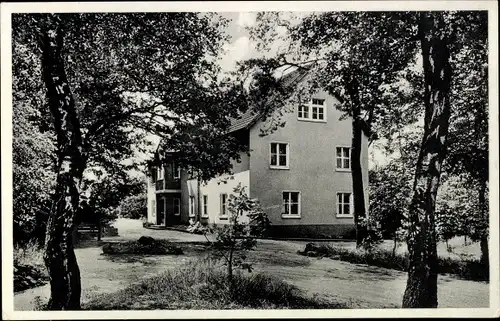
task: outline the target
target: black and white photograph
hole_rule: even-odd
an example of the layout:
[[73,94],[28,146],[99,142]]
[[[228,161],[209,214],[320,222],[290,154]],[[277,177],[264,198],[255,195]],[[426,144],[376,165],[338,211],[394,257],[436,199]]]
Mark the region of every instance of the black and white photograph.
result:
[[2,3],[2,314],[7,320],[32,319],[295,317],[408,317],[423,316],[500,317],[498,178],[498,4],[493,1],[391,1],[191,2]]

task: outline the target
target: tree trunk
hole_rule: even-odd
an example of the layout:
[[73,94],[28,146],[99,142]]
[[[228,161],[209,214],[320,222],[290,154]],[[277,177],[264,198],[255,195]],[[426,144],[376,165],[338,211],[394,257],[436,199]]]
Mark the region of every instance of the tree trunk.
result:
[[449,95],[451,78],[451,70],[449,59],[448,39],[444,33],[445,23],[441,13],[422,13],[419,24],[419,36],[421,43],[423,61],[424,81],[424,96],[425,112],[424,133],[417,161],[412,200],[410,205],[409,218],[409,234],[407,239],[409,254],[408,280],[402,303],[403,308],[434,308],[438,307],[437,294],[437,283],[438,267],[435,222],[435,204],[437,192],[439,186],[442,164],[445,157],[446,140],[448,132],[450,113]]
[[363,133],[361,123],[360,116],[355,114],[353,118],[352,131],[351,162],[353,194],[354,214],[354,218],[356,225],[356,246],[359,247],[366,236],[367,232],[367,227],[362,223],[366,216],[365,197],[364,192],[363,175],[361,163],[362,135]]
[[394,245],[393,247],[392,256],[395,257],[397,248],[397,235],[395,232],[394,239]]
[[199,171],[198,170],[197,185],[197,213],[196,211],[195,221],[201,222],[201,193],[200,180],[201,176]]
[[[482,219],[486,222],[485,225],[488,226],[487,219],[488,218],[487,214],[488,208],[486,200],[486,191],[487,185],[486,181],[482,181],[479,190],[479,203]],[[483,264],[489,266],[489,257],[488,234],[488,229],[486,228],[483,232],[480,241],[481,257],[480,259]]]
[[97,233],[97,241],[101,241],[102,237],[102,229],[101,218],[98,219],[97,230],[98,228]]
[[360,247],[363,240],[366,236],[367,232],[366,226],[362,223],[366,216],[366,211],[364,190],[363,181],[363,175],[361,163],[361,154],[363,129],[361,117],[361,108],[359,96],[359,88],[357,80],[352,76],[356,74],[354,71],[349,75],[345,75],[346,89],[351,100],[352,122],[351,161],[351,173],[353,193],[354,220],[356,228],[356,246]]
[[57,137],[58,154],[57,173],[57,179],[53,203],[47,225],[44,260],[50,277],[51,295],[48,305],[49,310],[75,310],[80,309],[80,298],[81,292],[80,273],[73,247],[72,235],[75,227],[75,216],[79,203],[79,190],[85,164],[84,158],[81,152],[81,135],[74,100],[67,81],[62,53],[64,33],[62,21],[58,15],[45,15],[40,21],[39,38],[42,55],[41,62],[44,82],[47,90],[47,94],[50,110],[53,117],[54,127]]

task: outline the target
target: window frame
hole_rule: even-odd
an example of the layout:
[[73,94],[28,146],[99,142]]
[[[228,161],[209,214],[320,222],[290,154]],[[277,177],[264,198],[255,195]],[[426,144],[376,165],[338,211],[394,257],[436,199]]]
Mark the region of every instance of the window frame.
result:
[[[348,191],[339,191],[335,194],[336,198],[336,207],[335,213],[336,211],[336,217],[341,218],[352,218],[354,217],[353,208],[353,193]],[[342,205],[342,209],[346,203],[342,202],[340,203],[338,202],[339,198],[339,194],[349,194],[349,214],[344,214],[339,213],[339,205]],[[342,199],[343,201],[343,196]]]
[[[181,212],[181,202],[179,197],[175,197],[172,199],[173,209],[173,215],[176,216],[180,216]],[[178,203],[178,212],[175,212],[176,204],[176,200]]]
[[[288,170],[290,165],[290,145],[288,142],[276,141],[271,141],[269,144],[269,168],[274,169],[281,169]],[[279,145],[283,143],[286,147],[286,155],[285,153],[286,159],[286,165],[279,165],[279,159],[281,154],[279,152]],[[272,165],[272,144],[276,144],[277,147],[276,152],[276,165]]]
[[[311,98],[307,103],[303,104],[299,104],[297,107],[297,120],[302,121],[316,122],[325,123],[327,122],[327,106],[326,99],[324,98]],[[314,119],[313,116],[313,108],[317,108],[317,114],[319,117],[319,108],[321,108],[323,112],[323,119],[318,119],[320,118]],[[313,104],[313,100],[323,100],[323,105]],[[304,108],[302,107],[307,107],[307,111],[308,117],[304,117]],[[301,117],[300,113],[302,113]]]
[[[336,171],[345,172],[350,172],[351,170],[351,162],[352,154],[351,147],[349,146],[336,146],[335,151],[335,165]],[[349,168],[340,167],[339,169],[338,164],[338,160],[340,159],[341,161],[341,163],[343,166],[345,158],[346,159],[348,159]],[[349,157],[348,158],[344,157],[343,149],[348,149],[349,153]],[[337,154],[337,149],[340,148],[341,150],[341,155],[339,159],[339,156]]]
[[[302,213],[301,209],[302,203],[302,195],[301,191],[297,190],[282,190],[281,197],[281,217],[284,218],[288,218],[292,219],[297,218],[301,218]],[[284,205],[283,199],[284,193],[289,193],[289,198],[288,196],[289,204],[292,204],[291,199],[291,194],[294,193],[298,193],[298,203],[297,201],[298,209],[298,213],[296,214],[291,214],[283,213]],[[290,213],[291,211],[291,205],[290,207]]]
[[164,166],[159,166],[157,170],[156,181],[164,180],[165,170],[164,171]]
[[[226,193],[220,193],[219,196],[219,219],[228,219],[228,194]],[[223,196],[225,196],[225,202],[223,202]],[[225,211],[224,215],[223,213],[223,207]]]
[[194,195],[190,195],[189,198],[189,217],[191,218],[196,216],[195,213],[195,197]]
[[181,178],[181,169],[176,162],[174,162],[173,167],[173,179],[176,180]]
[[208,196],[207,194],[203,194],[202,197],[202,213],[201,217],[203,217],[205,218],[209,217],[208,210]]

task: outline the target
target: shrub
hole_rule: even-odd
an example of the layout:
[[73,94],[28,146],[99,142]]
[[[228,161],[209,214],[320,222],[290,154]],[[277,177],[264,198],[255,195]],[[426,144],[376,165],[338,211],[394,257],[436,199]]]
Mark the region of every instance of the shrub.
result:
[[43,260],[43,252],[33,241],[20,248],[16,248],[14,251],[14,293],[45,284],[48,280],[48,275],[45,268]]
[[156,240],[152,238],[148,238],[149,241],[144,241],[145,237],[141,237],[138,241],[133,241],[114,243],[108,243],[104,245],[102,249],[104,254],[139,254],[160,255],[164,255],[171,254],[176,255],[183,254],[183,250],[177,245],[171,242],[164,240]]
[[166,309],[224,309],[263,308],[267,309],[286,308],[346,308],[340,304],[328,302],[315,298],[306,297],[299,289],[275,277],[263,274],[250,274],[239,271],[233,275],[237,291],[231,291],[224,270],[220,262],[209,258],[189,262],[180,268],[172,271],[168,271],[130,286],[122,291],[110,294],[104,294],[95,298],[83,305],[84,309],[95,310]]
[[[357,264],[364,264],[403,271],[407,272],[409,259],[407,253],[394,255],[391,251],[378,248],[371,251],[359,250],[351,250],[343,248],[326,245],[307,244],[304,251],[299,251],[298,254],[309,256],[326,256]],[[438,257],[439,273],[446,274],[453,274],[464,279],[478,281],[489,281],[489,269],[488,265],[482,263],[478,260],[464,259],[455,259]]]
[[143,194],[129,196],[124,199],[120,204],[120,215],[125,218],[135,219],[139,219],[147,217],[147,196],[144,192]]
[[[262,209],[259,203],[256,199],[250,199],[244,188],[239,184],[234,189],[234,194],[229,195],[227,210],[229,215],[227,224],[214,228],[215,236],[215,240],[212,244],[218,251],[213,253],[219,258],[223,258],[224,262],[227,267],[227,276],[230,287],[234,286],[233,273],[233,268],[241,268],[246,269],[250,272],[252,268],[250,263],[246,262],[246,252],[254,248],[256,244],[256,237],[261,236],[268,227],[270,223],[266,213]],[[205,228],[205,236],[211,228]]]

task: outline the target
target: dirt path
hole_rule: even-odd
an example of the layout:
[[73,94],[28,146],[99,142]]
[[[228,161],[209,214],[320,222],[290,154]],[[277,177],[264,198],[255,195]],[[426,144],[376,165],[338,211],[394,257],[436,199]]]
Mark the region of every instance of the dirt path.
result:
[[[340,302],[345,302],[356,308],[382,308],[399,307],[406,283],[406,274],[399,271],[332,260],[327,258],[321,259],[305,257],[296,254],[297,250],[303,250],[305,244],[298,242],[260,240],[256,249],[248,256],[254,263],[255,270],[269,273],[279,277],[297,286],[312,295],[316,293],[323,297],[327,297]],[[112,259],[102,255],[100,246],[75,249],[81,271],[82,281],[82,301],[86,301],[97,293],[115,292],[141,279],[178,266],[187,260],[206,254],[202,249],[193,248],[185,250],[185,256],[123,256]],[[489,306],[489,285],[484,282],[464,281],[452,277],[439,275],[438,288],[439,308],[476,308]],[[120,236],[108,240],[134,240],[143,235],[167,239],[178,242],[203,241],[203,236],[168,230],[151,230],[143,228],[140,221],[126,220],[119,220],[114,226],[118,227]],[[15,310],[33,310],[36,295],[46,302],[51,291],[47,285],[42,287],[31,289],[14,295]]]
[[[356,308],[381,308],[400,307],[406,284],[407,274],[399,271],[360,264],[356,264],[323,258],[323,259],[304,257],[295,254],[298,249],[303,250],[303,244],[283,241],[267,241],[259,241],[258,253],[273,253],[274,258],[282,257],[283,261],[279,264],[267,264],[264,259],[264,264],[256,264],[256,270],[263,271],[280,277],[306,291],[311,295],[317,293],[324,297],[330,298],[339,302],[345,302]],[[440,308],[476,308],[489,306],[489,284],[485,282],[480,282],[460,280],[452,276],[440,275],[438,279],[438,299]],[[308,266],[303,260],[301,264],[297,263],[300,258],[308,261]]]

